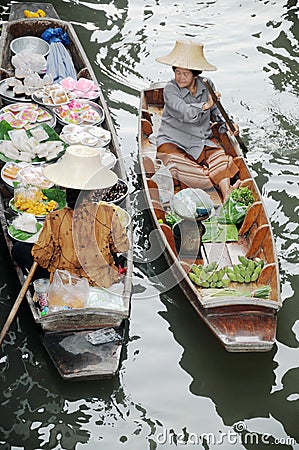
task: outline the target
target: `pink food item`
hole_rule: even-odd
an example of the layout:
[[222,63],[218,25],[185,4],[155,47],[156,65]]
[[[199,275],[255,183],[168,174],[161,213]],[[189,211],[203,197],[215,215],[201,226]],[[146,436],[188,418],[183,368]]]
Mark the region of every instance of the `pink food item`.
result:
[[34,110],[27,109],[23,109],[18,115],[17,118],[28,121],[31,123],[35,123],[39,114],[38,111]]
[[23,128],[27,125],[29,121],[27,120],[26,120],[15,118],[14,120],[10,122],[10,125],[14,128]]
[[89,99],[93,99],[97,97],[99,93],[99,91],[91,90],[89,91],[84,93],[85,97]]
[[59,83],[66,89],[69,90],[73,90],[77,87],[76,86],[77,81],[71,77],[68,77],[64,79]]
[[41,122],[50,120],[52,117],[47,111],[43,110],[42,110],[40,111],[39,112],[37,118],[37,122]]
[[24,108],[24,104],[22,103],[13,103],[13,104],[5,106],[3,109],[3,111],[7,112],[9,111],[15,113],[19,112],[20,111]]
[[85,78],[81,78],[77,81],[76,85],[76,89],[81,91],[84,92],[88,92],[88,91],[93,89],[93,90],[97,89],[97,88],[93,81]]
[[11,123],[15,118],[14,114],[10,112],[5,112],[5,113],[0,115],[0,119],[3,120],[4,120],[9,123]]

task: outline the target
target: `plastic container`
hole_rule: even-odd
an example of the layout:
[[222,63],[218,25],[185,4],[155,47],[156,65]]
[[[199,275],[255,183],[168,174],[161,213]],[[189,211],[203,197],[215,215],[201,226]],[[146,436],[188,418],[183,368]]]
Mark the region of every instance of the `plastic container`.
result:
[[34,301],[37,305],[43,315],[47,313],[48,309],[48,294],[50,286],[50,280],[46,278],[41,278],[39,279],[38,279],[33,282],[34,290]]
[[159,190],[159,197],[162,204],[170,202],[174,194],[174,184],[172,176],[169,168],[170,166],[165,166],[162,160],[158,159],[156,161],[158,168],[155,173],[152,177],[152,180],[156,182],[158,186]]

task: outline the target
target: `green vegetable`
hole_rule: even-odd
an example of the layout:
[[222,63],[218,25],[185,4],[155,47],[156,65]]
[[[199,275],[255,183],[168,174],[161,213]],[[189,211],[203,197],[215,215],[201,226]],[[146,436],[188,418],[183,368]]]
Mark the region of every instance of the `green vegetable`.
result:
[[253,195],[251,191],[248,187],[242,187],[234,189],[231,193],[230,196],[235,202],[240,203],[247,206],[251,205],[254,201],[254,199]]
[[210,220],[212,221],[205,221],[204,226],[205,224],[205,232],[202,237],[202,242],[221,242],[238,241],[238,230],[235,224],[223,224],[216,221]]
[[256,289],[256,290],[251,293],[253,297],[260,298],[268,298],[270,294],[271,290],[271,287],[267,285],[261,287]]
[[206,295],[212,297],[246,297],[265,298],[269,298],[271,290],[271,286],[265,285],[253,291],[243,291],[238,289],[230,288],[224,288],[220,290],[212,289],[206,289],[202,292]]
[[207,272],[211,272],[217,269],[218,266],[217,262],[214,261],[210,263],[206,266],[204,266],[204,270]]
[[230,195],[228,201],[224,204],[220,210],[218,217],[218,222],[225,224],[232,224],[237,225],[241,224],[244,219],[246,212],[247,208],[254,202],[254,198],[252,193],[248,187],[242,187],[233,190]]
[[237,280],[236,274],[231,271],[232,272],[227,272],[227,275],[228,277],[231,281],[236,282]]
[[[253,260],[240,255],[238,257],[240,264],[235,264],[230,267],[228,265],[218,270],[218,263],[214,261],[205,266],[193,264],[191,270],[197,278],[195,282],[196,285],[206,288],[220,288],[227,287],[231,282],[238,283],[248,283],[257,281],[265,263],[264,260],[257,258]],[[192,275],[192,281],[196,279]]]
[[188,275],[192,282],[199,286],[203,285],[202,284],[202,283],[199,279],[194,273],[190,272],[189,273]]
[[181,219],[177,214],[173,212],[170,212],[165,215],[165,220],[166,224],[170,226],[172,228],[175,224],[181,220]]
[[200,276],[203,270],[203,266],[201,265],[193,264],[191,269],[193,273],[197,275],[198,276]]
[[240,262],[242,265],[247,267],[249,264],[250,261],[252,261],[247,258],[243,256],[239,255],[238,254],[238,258]]

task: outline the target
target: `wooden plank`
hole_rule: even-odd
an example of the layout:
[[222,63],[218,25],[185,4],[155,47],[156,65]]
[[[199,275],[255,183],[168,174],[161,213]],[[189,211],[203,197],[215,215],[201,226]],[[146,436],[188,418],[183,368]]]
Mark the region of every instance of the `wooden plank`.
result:
[[[92,345],[86,338],[88,331],[80,332],[48,333],[42,337],[42,342],[49,354],[51,359],[62,377],[66,381],[75,381],[108,378],[113,377],[117,371],[119,365],[119,361],[123,340],[99,345]],[[118,329],[119,332],[123,335],[123,330]]]
[[141,124],[142,132],[147,136],[151,135],[153,132],[153,128],[151,122],[150,122],[146,119],[141,119]]
[[165,221],[165,211],[163,206],[160,201],[154,200],[153,199],[152,203],[154,210],[156,216],[158,220],[163,220],[164,223]]
[[232,261],[229,253],[227,248],[227,244],[225,243],[204,243],[202,244],[203,250],[203,256],[206,260],[205,263],[216,262],[219,264],[219,268],[221,268],[227,265],[231,265]]
[[52,18],[59,19],[59,16],[56,11],[54,7],[51,3],[45,3],[39,2],[35,3],[27,2],[17,2],[15,3],[11,3],[9,18],[10,21],[14,20],[23,19],[25,18],[24,13],[25,10],[30,10],[28,11],[35,12],[39,10],[39,9],[43,10],[46,14],[46,18]]
[[251,242],[250,242],[248,250],[245,256],[248,258],[255,258],[261,246],[264,239],[265,239],[266,235],[269,231],[269,225],[264,224],[266,225],[263,225],[258,228],[257,229]]
[[175,243],[174,236],[172,230],[170,226],[166,224],[161,224],[161,229],[163,232],[165,236],[167,241],[169,244],[171,249],[176,256],[178,255]]
[[249,207],[246,212],[245,218],[239,231],[239,234],[242,235],[246,234],[252,226],[255,223],[259,213],[262,206],[262,202],[256,202],[249,206]]

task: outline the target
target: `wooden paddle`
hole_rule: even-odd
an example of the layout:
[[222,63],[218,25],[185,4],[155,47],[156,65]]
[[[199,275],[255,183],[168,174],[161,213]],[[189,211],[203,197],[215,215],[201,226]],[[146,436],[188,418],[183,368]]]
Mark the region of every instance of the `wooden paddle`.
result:
[[[211,95],[214,102],[218,108],[223,117],[233,134],[236,131],[233,123],[226,112],[221,103],[220,100],[218,100],[216,95],[212,87],[206,78],[203,81],[208,90]],[[246,146],[244,142],[239,135],[235,135],[235,137],[244,153],[245,155],[248,151],[248,149]]]
[[23,299],[29,287],[31,281],[38,265],[39,264],[35,261],[32,265],[27,277],[23,285],[15,302],[5,323],[0,334],[0,345],[1,345],[6,335],[11,324],[15,317]]

